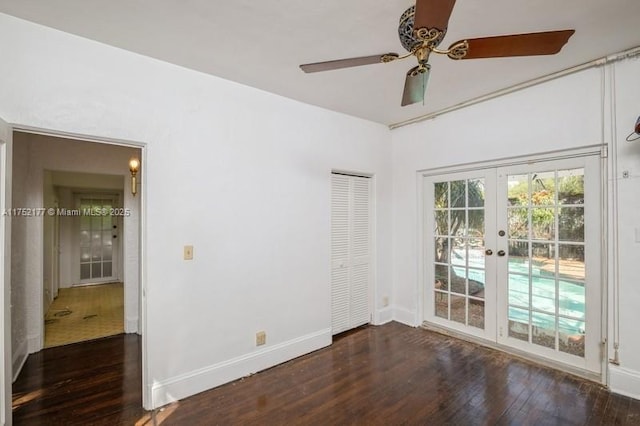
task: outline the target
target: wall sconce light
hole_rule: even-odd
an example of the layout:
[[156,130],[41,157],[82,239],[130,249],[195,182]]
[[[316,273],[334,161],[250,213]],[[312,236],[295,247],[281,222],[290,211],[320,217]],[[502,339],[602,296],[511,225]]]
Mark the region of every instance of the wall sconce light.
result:
[[133,196],[135,196],[137,192],[137,181],[136,176],[139,170],[140,165],[140,161],[136,158],[134,157],[129,160],[129,167],[131,174],[131,192]]

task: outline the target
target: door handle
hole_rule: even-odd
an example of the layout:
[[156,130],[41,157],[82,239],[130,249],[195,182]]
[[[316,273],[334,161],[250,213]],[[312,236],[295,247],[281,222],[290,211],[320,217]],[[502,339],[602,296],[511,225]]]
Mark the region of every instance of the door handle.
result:
[[501,257],[505,256],[505,254],[506,254],[504,250],[499,250],[497,254],[497,255]]
[[487,249],[485,252],[486,255],[489,256],[493,254],[493,251],[491,249]]

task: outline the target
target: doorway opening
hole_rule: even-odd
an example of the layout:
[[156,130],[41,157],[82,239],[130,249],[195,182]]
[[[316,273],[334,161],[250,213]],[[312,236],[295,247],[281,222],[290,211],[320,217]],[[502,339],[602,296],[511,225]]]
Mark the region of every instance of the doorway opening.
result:
[[[21,215],[12,215],[11,262],[12,308],[11,313],[12,369],[14,382],[29,355],[48,347],[121,333],[141,333],[141,264],[142,206],[140,188],[136,188],[137,196],[129,185],[130,179],[129,162],[131,158],[141,159],[143,145],[137,145],[63,136],[45,132],[15,129],[13,133],[12,208],[23,209]],[[61,325],[67,321],[66,333],[76,336],[61,343],[48,342],[47,326]],[[55,303],[65,297],[71,295],[58,307]]]

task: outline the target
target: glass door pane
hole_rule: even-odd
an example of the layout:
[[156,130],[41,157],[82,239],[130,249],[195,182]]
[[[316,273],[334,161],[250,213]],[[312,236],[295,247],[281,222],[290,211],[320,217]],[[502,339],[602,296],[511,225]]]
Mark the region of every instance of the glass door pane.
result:
[[95,197],[80,199],[79,241],[80,245],[80,280],[84,283],[109,280],[113,278],[113,245],[116,228],[115,218],[111,214],[111,210],[114,205],[113,199],[102,199]]

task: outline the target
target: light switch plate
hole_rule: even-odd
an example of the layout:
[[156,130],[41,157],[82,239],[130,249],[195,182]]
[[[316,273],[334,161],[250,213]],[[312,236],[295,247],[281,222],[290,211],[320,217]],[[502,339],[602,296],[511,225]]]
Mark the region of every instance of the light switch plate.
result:
[[188,245],[184,246],[184,260],[193,260],[193,246],[191,245]]
[[256,346],[266,345],[266,332],[264,331],[260,331],[256,333]]

